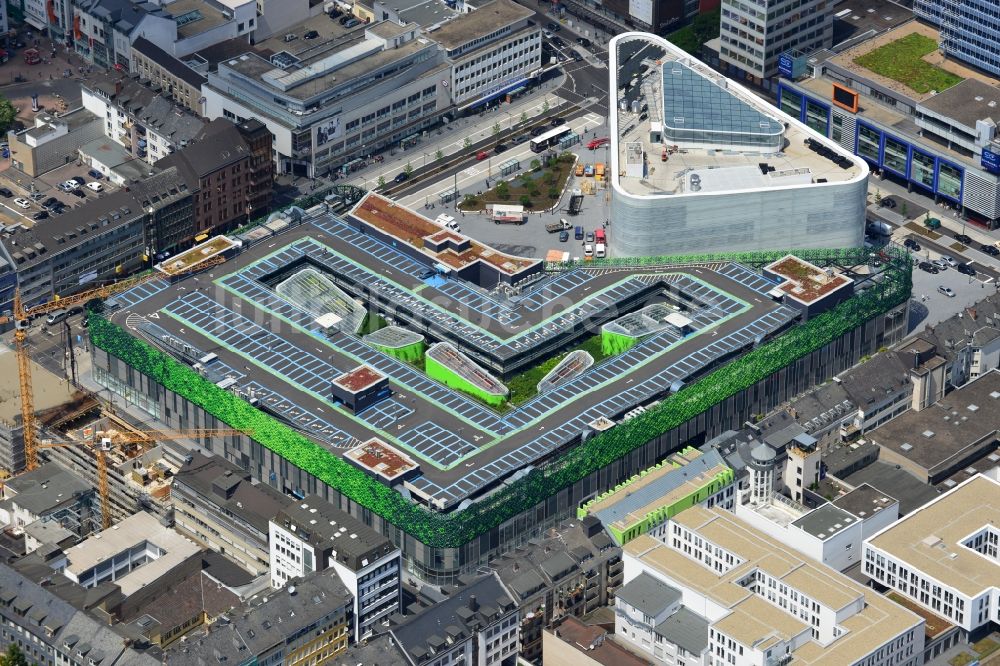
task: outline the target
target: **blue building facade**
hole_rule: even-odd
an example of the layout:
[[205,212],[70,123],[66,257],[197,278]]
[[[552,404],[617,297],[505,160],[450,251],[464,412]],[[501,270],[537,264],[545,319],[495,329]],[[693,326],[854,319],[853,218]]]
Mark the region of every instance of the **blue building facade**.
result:
[[1000,201],[997,177],[963,159],[956,157],[941,147],[842,108],[793,83],[783,80],[779,83],[777,106],[786,113],[798,118],[814,130],[832,139],[866,161],[874,173],[905,183],[912,190],[918,190],[940,202],[951,205],[966,218],[989,228],[1000,227]]

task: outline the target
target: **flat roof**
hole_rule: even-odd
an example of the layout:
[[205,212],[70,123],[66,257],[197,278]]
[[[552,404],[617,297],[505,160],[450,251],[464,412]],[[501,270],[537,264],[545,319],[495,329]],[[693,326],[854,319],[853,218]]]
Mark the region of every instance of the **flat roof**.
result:
[[155,265],[155,269],[172,276],[188,270],[197,265],[234,248],[238,245],[236,241],[221,235],[210,239],[178,254]]
[[922,621],[918,616],[842,574],[811,560],[752,527],[725,509],[693,506],[672,519],[694,531],[707,541],[737,555],[738,561],[733,567],[721,573],[648,535],[641,535],[622,548],[668,582],[673,581],[713,601],[730,612],[712,625],[748,645],[763,649],[768,645],[809,631],[809,625],[741,585],[739,581],[758,568],[830,609],[839,610],[863,598],[862,608],[843,623],[851,629],[825,647],[810,639],[792,653],[797,664],[851,664]]
[[501,28],[530,18],[535,14],[532,10],[510,0],[491,0],[472,11],[452,19],[439,28],[427,33],[430,38],[436,41],[448,50],[456,49],[474,40],[486,37]]
[[345,457],[365,469],[382,477],[388,481],[392,481],[419,467],[412,459],[393,447],[376,438],[372,438],[361,445],[344,453]]
[[195,36],[222,25],[233,19],[228,16],[218,7],[204,0],[173,0],[172,2],[158,6],[173,18],[177,25],[177,33],[180,38],[186,38]]
[[824,540],[828,539],[859,521],[855,516],[831,503],[824,504],[791,523],[807,533],[817,538]]
[[994,370],[983,375],[974,381],[949,393],[938,402],[920,411],[910,410],[869,432],[867,438],[909,460],[932,476],[937,470],[954,464],[970,452],[970,447],[989,437],[994,437],[1000,426],[1000,371]]
[[877,488],[867,483],[863,483],[850,491],[833,500],[832,504],[862,520],[866,520],[881,511],[888,509],[899,502],[896,499],[884,493]]
[[965,79],[959,83],[922,101],[919,107],[955,121],[975,131],[977,120],[1000,120],[1000,89],[995,85],[991,85],[976,79]]
[[123,576],[117,577],[114,582],[126,597],[154,582],[180,564],[200,551],[201,547],[178,533],[161,525],[157,518],[145,512],[139,512],[128,517],[112,527],[92,536],[65,552],[68,563],[66,570],[77,577],[99,564],[127,550],[145,542],[150,542],[164,551],[158,559],[150,560]]
[[969,596],[976,596],[991,588],[1000,587],[1000,560],[984,556],[962,544],[969,537],[986,528],[997,530],[1000,523],[1000,483],[984,475],[979,474],[898,521],[869,539],[867,543],[926,575]]
[[[611,82],[610,99],[613,147],[612,183],[632,196],[697,196],[728,191],[755,190],[782,187],[815,187],[827,183],[852,182],[867,176],[868,168],[861,159],[811,130],[731,79],[726,78],[662,38],[644,33],[625,33],[615,37],[610,53]],[[663,129],[673,127],[717,132],[720,143],[694,147],[689,144],[672,151],[671,139],[651,140]],[[768,168],[758,179],[747,169],[746,176],[731,183],[719,182],[716,187],[701,189],[692,186],[690,175],[693,171],[710,179],[712,170],[731,167]],[[741,152],[720,140],[730,132],[750,136],[756,126],[756,136],[784,135],[774,148],[754,147],[752,152]],[[644,153],[646,165],[641,176],[627,174],[625,166]],[[826,150],[825,155],[810,148],[805,139],[811,139]],[[633,100],[640,111],[632,113]],[[635,42],[644,44],[636,51]],[[627,110],[619,108],[624,100]]]
[[351,370],[341,375],[334,379],[334,383],[352,393],[356,393],[373,386],[386,379],[385,375],[368,366],[362,365]]
[[852,284],[852,280],[842,275],[835,274],[831,275],[819,267],[793,255],[788,255],[764,268],[769,271],[784,278],[785,282],[777,288],[794,299],[805,304],[814,303],[840,288],[846,287]]
[[[334,215],[314,210],[299,223],[249,248],[203,275],[220,289],[189,289],[189,277],[158,289],[136,288],[117,297],[123,306],[110,316],[119,325],[135,314],[155,322],[164,334],[218,358],[211,365],[243,390],[253,390],[258,409],[303,431],[335,457],[375,437],[413,458],[421,472],[405,482],[415,496],[447,508],[488,489],[496,482],[570,444],[599,417],[616,419],[630,407],[656,399],[676,381],[690,382],[715,360],[736,357],[760,335],[775,335],[796,318],[797,312],[764,296],[773,283],[737,263],[697,267],[628,267],[613,271],[572,271],[548,274],[524,288],[517,299],[497,303],[488,292],[456,277],[442,283],[425,277],[428,268]],[[433,326],[434,338],[451,340],[468,355],[492,348],[523,355],[579,324],[574,317],[615,308],[662,280],[697,301],[712,302],[715,308],[696,311],[698,331],[681,339],[658,337],[601,364],[602,373],[587,371],[501,414],[468,396],[430,380],[411,365],[339,335],[328,336],[314,323],[314,317],[276,294],[271,285],[305,262],[338,279],[338,284],[367,301],[390,303],[400,313],[405,307]],[[330,381],[363,363],[388,377],[394,395],[356,417],[330,407]],[[394,314],[397,324],[417,329]]]

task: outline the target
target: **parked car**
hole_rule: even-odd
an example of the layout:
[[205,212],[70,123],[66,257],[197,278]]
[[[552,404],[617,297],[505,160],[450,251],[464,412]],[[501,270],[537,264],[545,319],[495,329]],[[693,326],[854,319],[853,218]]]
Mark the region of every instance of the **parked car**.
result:
[[548,130],[543,126],[539,126],[532,129],[530,133],[532,137],[536,137],[546,132]]
[[69,180],[73,182],[79,187],[81,187],[86,183],[85,179],[79,176],[75,176],[69,179]]
[[955,237],[956,240],[966,245],[971,245],[972,241],[971,237],[965,234],[956,234]]
[[0,188],[0,196],[2,196],[5,198],[9,198],[13,196],[13,192],[9,189],[5,187],[1,187],[3,188]]
[[919,269],[931,274],[937,274],[940,272],[938,268],[931,263],[926,261],[918,263],[918,267]]
[[560,126],[566,123],[565,119],[561,117],[555,117],[550,120],[550,126],[555,127]]
[[948,270],[949,264],[941,259],[935,259],[931,261],[931,264],[938,268],[939,271],[943,271]]
[[911,250],[911,251],[918,252],[921,250],[920,244],[915,240],[911,238],[904,239],[904,246]]
[[576,240],[584,240],[584,230],[582,226],[575,226],[574,232],[574,236]]
[[552,32],[557,32],[561,30],[561,26],[555,22],[550,22],[546,25],[546,29]]
[[405,172],[401,172],[394,178],[394,182],[398,184],[406,181],[410,176]]
[[980,249],[985,253],[991,256],[996,256],[1000,255],[1000,248],[997,248],[995,245],[983,243]]
[[941,255],[940,260],[944,262],[951,267],[956,267],[959,262],[952,257],[947,255]]
[[587,243],[591,243],[595,240],[593,231],[588,231],[585,236],[585,240]]
[[504,152],[509,148],[506,144],[501,143],[496,145],[494,149],[494,153],[499,155],[500,154]]
[[50,213],[44,210],[33,214],[32,219],[37,221],[47,219]]
[[84,192],[78,189],[73,189],[69,191],[69,195],[70,194],[79,198],[85,198],[86,196]]
[[564,230],[560,232],[559,237],[559,241],[562,242],[568,242],[569,238],[569,232],[565,230]]
[[69,179],[59,184],[59,188],[67,192],[71,192],[79,188],[81,186],[73,179]]
[[940,285],[937,290],[940,293],[948,297],[955,297],[955,292],[949,287],[942,285]]
[[967,275],[971,277],[976,275],[976,271],[970,264],[966,263],[960,263],[955,269],[960,273]]
[[86,183],[86,187],[94,192],[99,192],[103,191],[103,184],[95,182]]
[[319,32],[315,30],[310,30],[303,35],[304,39],[309,40],[319,37]]
[[583,55],[578,51],[574,49],[571,53],[574,59],[574,61],[579,62],[583,60]]
[[100,180],[104,177],[103,173],[95,169],[88,170],[88,176],[95,180]]
[[24,209],[28,209],[30,206],[30,202],[23,198],[19,197],[14,199],[14,204],[20,208]]
[[881,206],[893,209],[895,208],[897,204],[895,200],[891,198],[887,197],[881,200]]

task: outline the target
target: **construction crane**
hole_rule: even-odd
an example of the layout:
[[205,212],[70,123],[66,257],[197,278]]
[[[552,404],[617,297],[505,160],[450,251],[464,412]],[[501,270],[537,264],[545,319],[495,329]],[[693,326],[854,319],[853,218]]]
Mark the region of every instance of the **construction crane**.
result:
[[45,441],[36,445],[36,449],[82,447],[92,448],[95,452],[98,474],[98,489],[101,502],[102,522],[103,529],[108,529],[111,525],[110,491],[109,487],[107,457],[115,445],[119,445],[159,441],[164,439],[187,438],[197,439],[212,436],[226,436],[250,434],[246,431],[233,429],[190,429],[186,430],[148,431],[136,431],[125,433],[116,433],[113,438],[107,431],[98,431],[92,440],[74,440],[57,442]]
[[[27,331],[30,318],[60,309],[69,308],[86,303],[95,298],[106,298],[146,282],[164,276],[155,272],[150,272],[61,298],[57,296],[50,302],[24,309],[19,288],[15,288],[14,296],[15,344],[19,375],[24,448],[26,470],[31,471],[37,468],[37,452],[35,442],[33,393],[30,360],[27,348]],[[226,258],[220,254],[191,265],[172,274],[175,277],[208,268],[225,262]]]

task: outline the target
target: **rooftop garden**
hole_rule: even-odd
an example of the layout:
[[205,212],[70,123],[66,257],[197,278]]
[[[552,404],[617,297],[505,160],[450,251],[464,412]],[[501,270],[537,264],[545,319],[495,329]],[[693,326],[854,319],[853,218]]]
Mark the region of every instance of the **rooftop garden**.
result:
[[[89,332],[93,345],[124,361],[128,365],[204,409],[209,414],[233,428],[253,432],[254,440],[338,491],[362,507],[371,510],[431,548],[457,548],[545,500],[557,492],[630,453],[657,436],[685,423],[713,406],[768,377],[794,361],[820,348],[909,298],[911,290],[912,266],[909,256],[901,250],[888,250],[887,279],[878,285],[770,341],[662,400],[657,406],[636,417],[588,439],[549,464],[543,465],[463,510],[442,515],[417,505],[328,450],[206,379],[187,366],[132,335],[118,325],[97,314],[91,313]],[[862,249],[795,252],[819,262],[826,258],[846,264],[867,263],[867,251]],[[778,260],[785,252],[741,254],[758,266]],[[661,256],[660,263],[681,263]]]
[[918,33],[911,34],[877,48],[854,59],[855,63],[875,73],[903,84],[918,94],[925,94],[931,91],[940,92],[955,85],[963,80],[961,77],[927,62],[922,58],[938,49],[937,41]]

